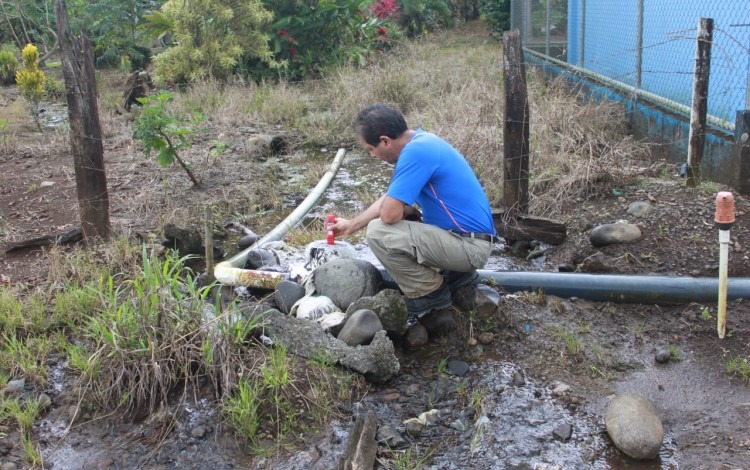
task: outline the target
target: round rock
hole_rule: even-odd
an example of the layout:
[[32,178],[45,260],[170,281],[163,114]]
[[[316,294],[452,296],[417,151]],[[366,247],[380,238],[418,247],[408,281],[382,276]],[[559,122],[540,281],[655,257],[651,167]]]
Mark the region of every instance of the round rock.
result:
[[632,458],[643,460],[656,458],[659,454],[664,435],[664,430],[656,409],[652,402],[640,395],[633,393],[625,393],[614,398],[608,407],[605,418],[605,423],[607,431],[615,445],[623,452]]
[[649,203],[642,201],[635,201],[630,204],[627,210],[627,213],[636,217],[643,217],[652,211],[652,207]]
[[274,294],[274,300],[278,309],[284,313],[289,314],[292,306],[299,300],[305,296],[305,288],[296,282],[285,280],[277,284]]
[[450,360],[447,365],[448,371],[452,374],[458,376],[464,376],[469,370],[469,366],[466,362],[459,360]]
[[631,242],[640,239],[642,235],[640,228],[637,225],[625,223],[618,223],[614,224],[603,224],[593,229],[590,234],[590,241],[593,246],[602,246],[614,244]]
[[668,362],[671,358],[671,353],[668,351],[670,350],[662,349],[655,354],[655,361],[658,363],[664,363]]
[[338,336],[339,340],[344,341],[347,345],[352,346],[364,345],[369,344],[377,332],[384,329],[377,315],[371,310],[362,309],[355,312],[352,315],[346,322]]
[[313,283],[318,293],[331,299],[343,312],[357,299],[373,296],[379,291],[382,283],[382,276],[376,267],[365,260],[353,259],[335,259],[319,266],[313,273]]

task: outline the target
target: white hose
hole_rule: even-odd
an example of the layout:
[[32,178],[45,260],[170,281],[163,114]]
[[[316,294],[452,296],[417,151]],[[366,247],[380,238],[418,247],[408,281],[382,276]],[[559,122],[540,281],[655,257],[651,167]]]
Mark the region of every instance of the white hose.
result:
[[214,275],[217,281],[226,285],[264,288],[271,289],[282,280],[286,279],[287,275],[283,273],[275,273],[243,269],[250,251],[269,242],[281,240],[289,231],[295,227],[317,202],[330,185],[339,169],[346,153],[345,148],[340,148],[334,158],[329,168],[318,183],[299,206],[276,227],[251,246],[230,259],[217,264],[214,270]]

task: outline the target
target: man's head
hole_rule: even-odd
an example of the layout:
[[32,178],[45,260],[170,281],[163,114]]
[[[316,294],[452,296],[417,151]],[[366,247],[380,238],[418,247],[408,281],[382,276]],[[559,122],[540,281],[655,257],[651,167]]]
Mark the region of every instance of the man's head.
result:
[[392,107],[378,103],[369,106],[361,111],[355,120],[354,129],[361,143],[371,156],[393,164],[397,158],[401,147],[395,148],[392,141],[399,139],[408,129],[406,122],[402,114]]

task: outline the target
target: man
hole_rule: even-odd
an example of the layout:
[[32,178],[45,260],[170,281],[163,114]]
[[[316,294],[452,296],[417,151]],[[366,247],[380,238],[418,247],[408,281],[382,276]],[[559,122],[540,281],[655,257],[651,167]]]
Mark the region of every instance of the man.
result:
[[[432,335],[456,326],[448,308],[457,289],[473,283],[477,277],[476,269],[483,267],[490,254],[495,231],[488,200],[478,180],[463,156],[447,142],[421,129],[410,130],[401,112],[382,104],[374,104],[361,111],[353,125],[361,145],[373,157],[395,166],[387,193],[354,219],[337,218],[333,228],[337,235],[350,235],[367,226],[367,241],[372,251],[405,295],[411,324],[416,318]],[[417,203],[422,213],[414,207]]]

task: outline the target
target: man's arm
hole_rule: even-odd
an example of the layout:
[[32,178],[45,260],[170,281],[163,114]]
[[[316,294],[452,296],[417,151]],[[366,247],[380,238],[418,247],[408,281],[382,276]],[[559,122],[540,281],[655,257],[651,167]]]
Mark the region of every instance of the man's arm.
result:
[[336,222],[333,227],[334,232],[339,235],[350,235],[367,226],[370,221],[380,217],[385,224],[393,224],[403,219],[405,214],[405,207],[404,203],[387,195],[383,195],[364,211],[354,218],[350,219],[336,218]]

